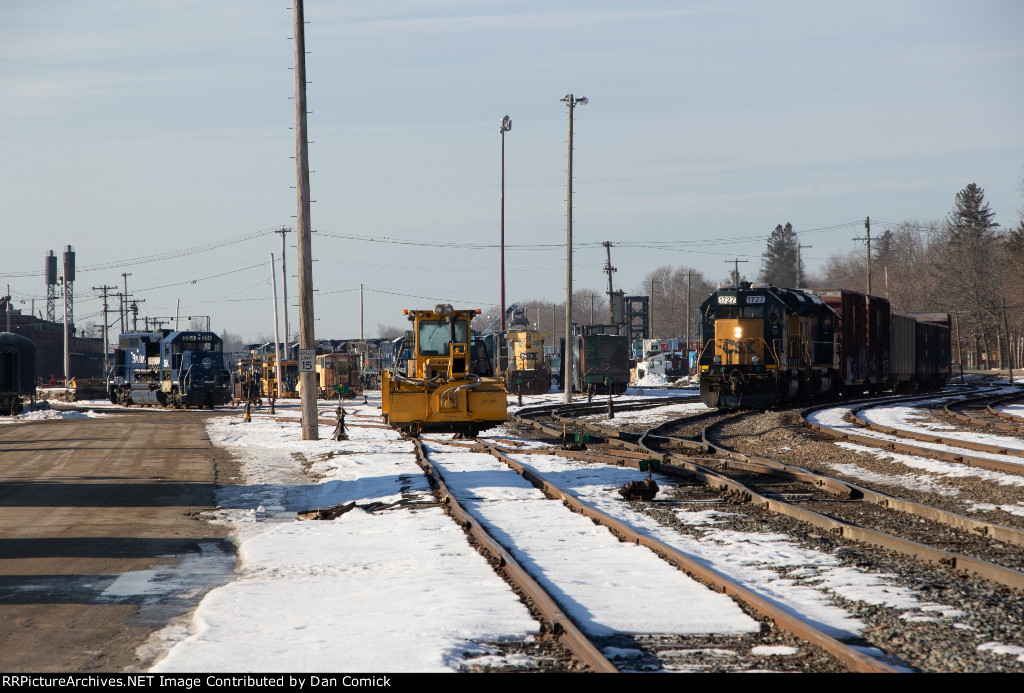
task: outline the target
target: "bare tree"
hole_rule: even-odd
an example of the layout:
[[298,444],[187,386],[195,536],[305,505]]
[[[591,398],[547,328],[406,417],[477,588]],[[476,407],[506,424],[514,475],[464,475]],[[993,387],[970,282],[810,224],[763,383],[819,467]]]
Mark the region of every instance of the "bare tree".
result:
[[[715,289],[715,285],[698,270],[685,266],[661,266],[649,273],[645,278],[643,283],[634,290],[637,295],[653,296],[654,329],[657,337],[686,338],[688,321],[691,339],[696,339],[700,326],[699,306]],[[689,285],[690,310],[687,316],[687,289]]]
[[402,328],[383,324],[377,324],[377,337],[381,339],[392,340],[404,335],[406,331]]

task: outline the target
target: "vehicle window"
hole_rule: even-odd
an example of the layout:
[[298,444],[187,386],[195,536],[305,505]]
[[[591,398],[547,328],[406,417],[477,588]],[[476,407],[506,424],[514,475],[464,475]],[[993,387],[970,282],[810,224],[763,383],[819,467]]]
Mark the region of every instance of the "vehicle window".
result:
[[[449,324],[445,321],[425,321],[420,321],[418,339],[420,353],[424,355],[445,355],[449,354],[450,332]],[[468,320],[457,320],[455,324],[455,338],[457,342],[468,343]]]

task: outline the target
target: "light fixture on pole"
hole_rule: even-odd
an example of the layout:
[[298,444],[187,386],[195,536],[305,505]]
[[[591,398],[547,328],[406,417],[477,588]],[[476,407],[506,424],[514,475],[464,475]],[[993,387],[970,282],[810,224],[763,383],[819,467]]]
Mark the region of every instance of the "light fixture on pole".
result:
[[[505,133],[511,129],[511,118],[506,114],[502,119],[500,126],[501,140],[501,180],[500,203],[500,275],[500,330],[503,334],[506,330],[505,315],[505,273],[504,250],[504,205]],[[499,357],[499,370],[501,360]]]
[[572,399],[573,368],[574,363],[572,347],[572,196],[573,128],[573,120],[574,108],[577,104],[585,105],[590,101],[585,97],[575,97],[571,93],[564,96],[561,100],[567,104],[569,109],[568,169],[567,182],[567,221],[566,294],[565,337],[566,350],[564,355],[565,360],[564,403],[571,403]]

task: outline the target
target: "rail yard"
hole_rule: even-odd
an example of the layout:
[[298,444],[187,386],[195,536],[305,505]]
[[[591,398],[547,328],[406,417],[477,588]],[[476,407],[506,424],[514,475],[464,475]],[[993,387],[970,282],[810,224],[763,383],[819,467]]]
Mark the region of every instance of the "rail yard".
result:
[[[32,411],[0,428],[5,545],[13,547],[0,600],[4,643],[17,643],[28,624],[56,619],[30,647],[5,648],[5,670],[37,670],[45,660],[82,671],[309,671],[1014,672],[1024,669],[1024,565],[1019,557],[1024,538],[1022,395],[1004,379],[949,385],[942,392],[740,412],[716,411],[701,403],[697,389],[645,389],[564,404],[557,394],[509,397],[509,421],[468,440],[427,433],[409,439],[384,425],[377,391],[344,402],[346,440],[337,440],[337,402],[320,401],[321,441],[300,441],[298,401],[279,398],[276,409],[252,406],[250,422],[239,405],[202,412],[90,402]],[[83,484],[97,486],[96,473],[75,469],[70,451],[53,479],[31,470],[29,448],[52,449],[67,433],[101,449],[122,426],[197,427],[195,454],[210,457],[209,484],[194,499],[162,469],[163,447],[116,452],[119,479],[142,475],[148,484],[116,483],[120,498],[80,504],[108,508],[102,523],[72,499]],[[653,500],[625,500],[619,489],[650,477],[658,486]],[[69,607],[94,613],[65,636],[56,624]],[[61,541],[31,542],[45,535],[60,512]],[[118,550],[97,535],[139,536]],[[129,517],[152,515],[152,507],[166,508],[142,529]],[[180,537],[162,546],[155,539],[163,525]],[[46,660],[47,650],[64,652],[63,659]],[[73,536],[92,538],[73,550]]]

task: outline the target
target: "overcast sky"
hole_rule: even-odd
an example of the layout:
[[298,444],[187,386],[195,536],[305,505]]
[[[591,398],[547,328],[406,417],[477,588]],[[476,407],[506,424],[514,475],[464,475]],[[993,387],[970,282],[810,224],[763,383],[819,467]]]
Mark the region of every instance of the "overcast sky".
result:
[[[942,219],[965,184],[981,185],[999,223],[1015,226],[1024,202],[1024,2],[599,2],[387,1],[352,3],[306,0],[307,65],[316,326],[318,339],[359,336],[359,284],[365,287],[365,335],[375,337],[377,324],[403,325],[401,310],[447,302],[486,309],[499,301],[501,117],[507,113],[505,212],[507,301],[564,301],[568,110],[560,100],[568,92],[591,100],[574,111],[574,287],[605,290],[603,241],[611,241],[616,287],[632,292],[657,265],[693,266],[717,282],[728,274],[733,257],[749,260],[740,270],[753,276],[772,228],[790,221],[800,237],[809,271],[834,253],[863,249],[864,218],[871,216],[873,235],[900,221]],[[273,334],[269,255],[281,253],[276,228],[296,225],[291,3],[254,0],[0,2],[0,222],[4,233],[0,278],[25,309],[45,310],[44,255],[72,244],[77,254],[75,323],[100,322],[101,303],[92,287],[124,285],[140,301],[140,316],[187,315],[210,315],[214,331],[229,330],[249,338]],[[297,330],[294,233],[288,237],[290,321]]]

